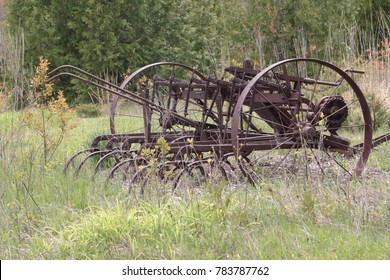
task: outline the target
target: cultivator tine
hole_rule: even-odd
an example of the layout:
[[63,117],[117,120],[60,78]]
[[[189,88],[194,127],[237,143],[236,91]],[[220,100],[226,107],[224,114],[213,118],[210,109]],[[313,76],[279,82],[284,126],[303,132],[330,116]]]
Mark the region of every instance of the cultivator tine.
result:
[[73,156],[69,158],[65,164],[64,168],[64,172],[66,175],[68,170],[70,166],[70,165],[78,156],[83,154],[86,153],[90,153],[96,150],[95,148],[86,148],[88,149],[81,150],[74,154]]
[[97,155],[101,156],[101,155],[106,153],[109,151],[96,151],[92,152],[83,158],[75,170],[75,172],[74,173],[76,177],[79,173],[81,169],[88,159],[89,159]]
[[95,171],[95,175],[99,170],[99,169],[103,162],[109,158],[110,158],[116,155],[117,154],[122,154],[125,152],[121,150],[113,150],[102,156],[98,161],[95,166],[94,173]]
[[107,176],[108,179],[113,179],[114,177],[115,172],[124,165],[127,165],[127,167],[134,162],[134,164],[137,160],[141,160],[139,159],[131,158],[119,162],[112,167]]

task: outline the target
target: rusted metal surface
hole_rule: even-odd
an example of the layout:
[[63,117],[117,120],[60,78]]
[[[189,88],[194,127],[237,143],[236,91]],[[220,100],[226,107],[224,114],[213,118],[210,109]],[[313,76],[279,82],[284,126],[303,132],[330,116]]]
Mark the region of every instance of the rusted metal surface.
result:
[[108,177],[112,178],[118,173],[122,174],[133,184],[144,184],[152,170],[175,189],[183,177],[209,176],[214,169],[227,178],[240,169],[242,176],[253,183],[263,175],[287,174],[311,176],[325,176],[329,173],[350,176],[361,176],[372,147],[389,140],[389,134],[373,139],[372,122],[370,111],[364,95],[351,76],[362,71],[351,69],[343,70],[330,63],[315,59],[295,58],[280,61],[261,70],[253,69],[251,61],[245,60],[242,67],[228,67],[221,78],[206,76],[195,69],[178,63],[162,62],[149,65],[139,69],[126,78],[120,86],[108,82],[73,66],[65,65],[51,71],[49,82],[61,76],[70,76],[107,91],[113,94],[110,115],[110,133],[96,137],[90,147],[75,154],[64,166],[67,172],[73,164],[77,175],[90,158],[97,158],[95,172],[108,167]]

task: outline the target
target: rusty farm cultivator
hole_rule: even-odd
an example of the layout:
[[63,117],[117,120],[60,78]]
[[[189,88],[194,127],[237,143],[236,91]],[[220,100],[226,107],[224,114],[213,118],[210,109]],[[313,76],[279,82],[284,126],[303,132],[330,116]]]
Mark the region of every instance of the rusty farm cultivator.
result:
[[152,172],[175,189],[183,178],[206,178],[215,172],[226,177],[246,178],[251,182],[264,175],[285,174],[312,176],[331,174],[344,174],[348,176],[359,176],[363,171],[372,147],[390,139],[388,134],[373,140],[372,121],[369,108],[363,93],[352,78],[353,74],[363,72],[351,69],[342,70],[330,63],[315,59],[297,58],[280,61],[261,70],[253,69],[250,61],[246,60],[242,67],[228,67],[221,78],[206,76],[195,69],[178,63],[162,62],[149,65],[139,69],[126,78],[120,86],[108,82],[73,66],[65,65],[50,72],[50,81],[64,75],[73,77],[100,88],[113,94],[110,116],[110,133],[95,137],[90,147],[77,153],[66,163],[65,172],[73,166],[76,175],[89,159],[94,158],[95,172],[108,167],[108,177],[114,177],[118,173],[124,174],[131,184],[145,184]]

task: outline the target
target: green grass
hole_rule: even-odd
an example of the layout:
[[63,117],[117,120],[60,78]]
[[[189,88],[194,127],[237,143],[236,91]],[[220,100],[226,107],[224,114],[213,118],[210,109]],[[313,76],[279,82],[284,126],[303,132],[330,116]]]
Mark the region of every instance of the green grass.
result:
[[162,195],[151,185],[143,198],[130,195],[120,181],[107,182],[103,175],[93,176],[93,165],[86,165],[78,177],[63,175],[63,164],[70,155],[88,145],[96,135],[110,131],[107,117],[81,119],[79,127],[73,131],[57,151],[52,161],[43,167],[41,163],[41,145],[38,139],[19,123],[17,112],[0,115],[1,124],[0,159],[0,259],[7,259],[390,259],[390,169],[387,157],[390,151],[390,144],[385,144],[372,153],[365,176],[351,181],[328,177],[320,181],[282,175],[263,179],[257,188],[245,184],[231,185],[212,178],[198,188],[181,190],[174,194],[166,193]]

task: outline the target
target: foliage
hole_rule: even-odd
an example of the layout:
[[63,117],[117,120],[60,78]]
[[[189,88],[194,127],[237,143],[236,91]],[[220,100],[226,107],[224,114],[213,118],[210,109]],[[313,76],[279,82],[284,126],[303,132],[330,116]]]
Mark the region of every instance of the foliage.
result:
[[[145,64],[163,60],[175,60],[191,65],[199,65],[216,66],[236,60],[240,61],[247,56],[265,63],[275,59],[275,52],[284,51],[286,56],[305,55],[324,56],[329,40],[336,41],[344,32],[354,36],[353,28],[377,34],[380,39],[384,24],[388,23],[389,4],[384,0],[310,1],[306,0],[296,1],[263,0],[259,1],[183,0],[152,0],[130,1],[120,0],[106,1],[90,0],[81,2],[73,0],[59,1],[33,0],[9,0],[7,4],[9,21],[14,30],[23,30],[26,35],[26,62],[34,61],[39,55],[45,55],[54,65],[73,64],[96,73],[102,73],[107,70],[111,73],[124,73],[129,68],[133,69]],[[347,47],[340,44],[336,47]]]
[[28,95],[29,105],[24,111],[21,116],[21,121],[30,129],[39,135],[42,141],[43,147],[43,158],[45,166],[49,162],[58,147],[64,139],[69,131],[73,129],[77,126],[77,122],[72,120],[73,115],[73,111],[68,105],[62,91],[58,92],[56,97],[53,90],[53,84],[49,83],[46,83],[49,64],[48,60],[40,56],[40,64],[35,69],[35,75],[31,80],[31,89]]
[[[36,57],[45,56],[56,66],[64,64],[72,64],[96,74],[113,76],[119,83],[129,69],[133,70],[150,63],[161,61],[175,61],[199,68],[207,74],[221,74],[224,67],[248,57],[254,61],[256,67],[263,67],[278,59],[278,53],[283,52],[285,57],[315,57],[333,61],[343,59],[354,62],[368,49],[376,49],[378,44],[389,36],[389,5],[383,0],[312,1],[306,0],[295,1],[263,0],[259,1],[215,0],[149,0],[133,1],[117,0],[107,1],[89,0],[85,1],[9,0],[7,4],[7,20],[16,34],[24,34],[25,42],[25,64],[35,63]],[[61,83],[73,85],[72,92],[66,94],[72,102],[83,102],[90,100],[83,84],[63,78]]]
[[34,61],[37,56],[44,54],[54,65],[73,64],[96,73],[102,73],[107,70],[112,73],[123,73],[129,68],[133,68],[165,58],[174,58],[178,55],[185,57],[182,51],[177,45],[181,40],[181,29],[183,20],[179,11],[180,1],[176,0],[163,1],[151,0],[133,1],[129,3],[124,0],[104,1],[90,0],[81,2],[72,0],[61,1],[32,0],[34,1],[15,0],[8,1],[9,21],[15,29],[21,28],[25,30],[27,43],[27,61]]

